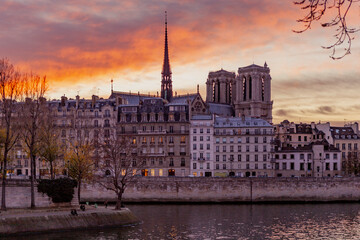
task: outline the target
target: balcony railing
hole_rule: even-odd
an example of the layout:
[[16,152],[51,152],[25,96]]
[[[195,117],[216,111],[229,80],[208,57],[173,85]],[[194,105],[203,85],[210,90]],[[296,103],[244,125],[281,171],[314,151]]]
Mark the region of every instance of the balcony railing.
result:
[[251,135],[264,135],[273,136],[274,134],[273,132],[269,133],[271,132],[262,133],[264,132],[247,132],[249,133],[243,132],[239,133],[235,131],[231,132],[215,132],[214,134],[215,136],[230,135],[240,136]]

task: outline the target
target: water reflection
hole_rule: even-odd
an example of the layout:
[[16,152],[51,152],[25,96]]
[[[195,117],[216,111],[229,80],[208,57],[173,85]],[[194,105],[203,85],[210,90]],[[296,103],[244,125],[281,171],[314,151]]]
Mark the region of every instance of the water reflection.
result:
[[11,239],[24,239],[28,240],[35,239],[43,240],[52,239],[164,239],[279,239],[360,239],[360,219],[359,215],[360,203],[347,203],[345,204],[288,204],[284,205],[274,204],[237,205],[233,204],[225,205],[218,204],[190,205],[127,205],[144,223],[140,225],[120,228],[59,233],[46,234],[13,238]]

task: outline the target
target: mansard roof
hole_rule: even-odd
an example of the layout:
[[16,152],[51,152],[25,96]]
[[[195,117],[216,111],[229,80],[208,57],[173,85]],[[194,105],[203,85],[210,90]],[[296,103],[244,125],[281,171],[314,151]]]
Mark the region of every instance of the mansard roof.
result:
[[227,104],[216,103],[208,102],[207,105],[208,103],[210,113],[223,116],[232,116],[234,115],[234,111],[231,105]]
[[358,137],[357,135],[351,127],[330,127],[330,131],[333,138],[337,139],[341,138],[342,139],[359,139],[359,135]]
[[113,91],[111,95],[110,94],[109,99],[112,99],[117,97],[121,97],[121,98],[126,100],[127,104],[133,104],[137,105],[141,103],[139,102],[142,101],[145,99],[154,99],[158,98],[158,97],[147,94],[134,93],[130,93]]
[[215,128],[232,127],[230,128],[237,127],[272,127],[272,125],[266,121],[262,119],[256,118],[246,117],[242,118],[240,117],[223,117],[215,116],[215,125],[214,123]]
[[177,104],[188,104],[188,101],[189,99],[191,103],[197,95],[197,93],[192,93],[194,94],[190,94],[174,96],[173,97],[170,103],[168,103],[174,105]]
[[211,115],[193,115],[191,118],[191,120],[212,120],[213,116]]

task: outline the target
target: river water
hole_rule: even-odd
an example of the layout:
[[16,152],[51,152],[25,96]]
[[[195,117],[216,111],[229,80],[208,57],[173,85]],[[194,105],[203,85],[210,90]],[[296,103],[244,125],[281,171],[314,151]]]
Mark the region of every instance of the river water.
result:
[[26,240],[69,239],[99,240],[106,239],[211,239],[254,239],[258,240],[267,239],[319,239],[323,240],[330,239],[360,239],[360,203],[335,203],[333,204],[218,204],[159,205],[126,205],[144,222],[139,225],[119,228],[105,229],[34,235],[13,238]]

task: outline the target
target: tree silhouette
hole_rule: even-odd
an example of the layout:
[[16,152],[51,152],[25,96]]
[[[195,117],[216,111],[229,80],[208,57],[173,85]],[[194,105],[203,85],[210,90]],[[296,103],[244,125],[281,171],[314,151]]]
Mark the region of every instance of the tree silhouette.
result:
[[[328,46],[323,46],[323,48],[328,49],[332,49],[332,52],[329,57],[335,60],[343,58],[345,56],[351,53],[350,51],[352,42],[354,38],[354,34],[360,30],[359,28],[349,27],[347,23],[347,19],[349,12],[351,8],[355,3],[359,3],[360,0],[301,0],[297,1],[293,1],[295,5],[299,5],[301,9],[307,11],[306,15],[302,18],[298,19],[297,21],[304,24],[304,28],[300,30],[293,30],[297,33],[301,33],[311,28],[312,23],[320,20],[327,16],[331,19],[321,24],[322,27],[335,27],[335,42]],[[341,54],[337,55],[337,52],[343,44],[347,45],[341,52]]]

